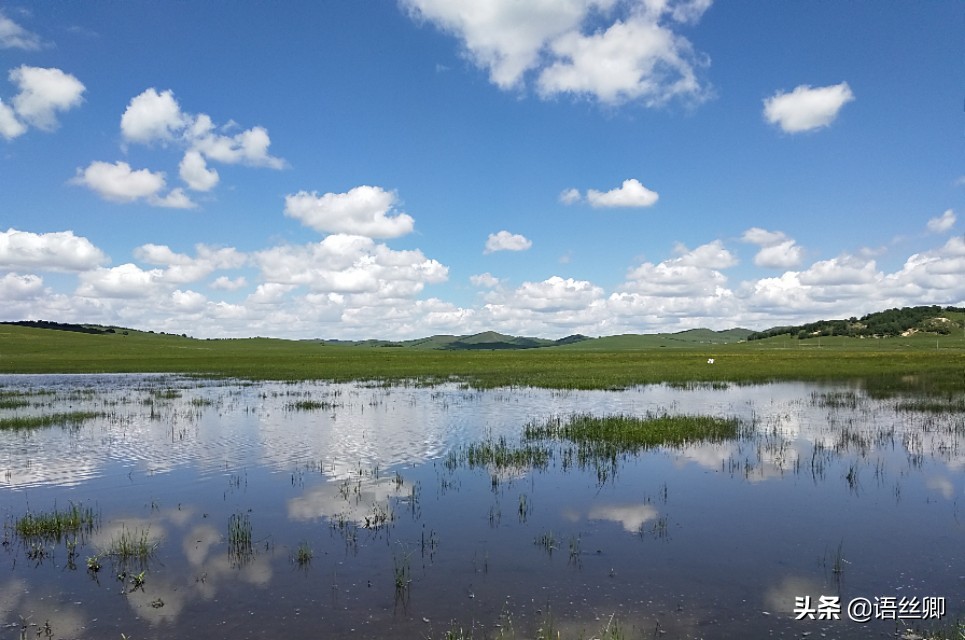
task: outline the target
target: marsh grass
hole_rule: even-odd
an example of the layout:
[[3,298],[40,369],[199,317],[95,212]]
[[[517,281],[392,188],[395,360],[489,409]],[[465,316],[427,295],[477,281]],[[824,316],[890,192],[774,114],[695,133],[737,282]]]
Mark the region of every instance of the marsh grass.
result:
[[[158,372],[278,380],[370,381],[374,384],[438,384],[444,382],[462,382],[478,388],[528,386],[548,388],[619,389],[654,383],[705,382],[712,384],[769,382],[779,380],[864,380],[866,389],[889,393],[908,391],[910,386],[935,391],[961,392],[965,362],[965,339],[960,335],[939,337],[921,336],[891,340],[823,339],[820,347],[779,337],[740,344],[716,345],[710,354],[704,344],[672,349],[648,348],[600,349],[589,344],[513,351],[452,351],[427,349],[338,346],[279,339],[203,340],[130,331],[130,335],[92,335],[10,326],[0,338],[0,373]],[[713,366],[707,364],[708,356],[717,359]]]
[[289,411],[310,411],[327,410],[336,406],[329,402],[312,400],[300,400],[291,402],[285,404],[285,409]]
[[600,416],[589,414],[572,414],[566,418],[555,417],[541,423],[532,422],[524,426],[524,440],[544,440],[549,439],[570,441],[605,456],[615,453],[632,453],[659,446],[681,446],[694,442],[718,442],[739,437],[740,422],[735,418],[723,418],[711,416],[655,414],[649,413],[642,417],[632,416],[623,414]]
[[95,528],[97,517],[93,509],[72,504],[65,510],[55,509],[46,513],[29,513],[15,521],[14,526],[15,531],[24,539],[54,540],[59,541],[65,536],[71,534],[88,534]]
[[53,426],[60,426],[70,428],[77,427],[89,420],[100,417],[103,413],[84,411],[37,415],[29,416],[16,416],[0,417],[0,430],[21,430],[41,428]]
[[252,526],[250,520],[250,516],[246,513],[236,513],[231,516],[229,522],[229,528],[227,540],[228,545],[229,555],[236,563],[243,564],[249,560],[253,556],[252,533]]
[[292,554],[292,562],[300,568],[306,568],[310,565],[314,555],[313,551],[307,542],[301,542]]
[[150,538],[149,528],[139,529],[128,529],[125,525],[116,537],[112,538],[107,550],[106,554],[124,564],[132,561],[144,564],[154,556],[158,544]]
[[529,443],[518,445],[510,445],[505,436],[498,439],[489,439],[466,446],[463,452],[463,458],[470,468],[476,468],[480,467],[491,468],[499,471],[531,468],[542,469],[547,467],[552,457],[552,452],[548,447],[536,445]]
[[943,414],[946,413],[965,413],[965,397],[961,396],[958,397],[948,396],[928,397],[909,399],[899,401],[895,406],[896,411],[903,412],[919,412]]

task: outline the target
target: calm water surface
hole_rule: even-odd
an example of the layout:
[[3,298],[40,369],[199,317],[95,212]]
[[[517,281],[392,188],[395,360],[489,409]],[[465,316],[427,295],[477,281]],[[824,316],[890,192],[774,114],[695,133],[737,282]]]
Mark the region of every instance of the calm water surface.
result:
[[[916,405],[913,397],[874,399],[859,387],[788,384],[683,388],[653,386],[616,392],[366,386],[362,384],[218,382],[159,376],[0,376],[0,418],[85,411],[99,414],[79,425],[0,431],[0,505],[5,523],[0,581],[0,638],[322,638],[442,638],[457,629],[474,638],[596,637],[618,628],[625,638],[895,638],[897,629],[952,625],[965,611],[965,416],[954,402],[947,408]],[[464,455],[467,445],[490,440],[518,444],[524,424],[576,413],[644,415],[649,412],[734,417],[742,421],[744,435],[732,441],[655,449],[619,458],[615,466],[570,464],[558,443],[544,443],[554,454],[544,468],[470,466]],[[940,620],[911,619],[852,622],[843,608],[838,620],[796,620],[795,598],[834,596],[844,605],[856,598],[942,598],[946,612]],[[60,539],[23,539],[14,529],[18,517],[67,509],[72,504],[95,510],[92,530]],[[123,535],[149,541],[150,557],[125,559],[109,553]],[[251,548],[231,534],[250,530]],[[87,571],[87,558],[98,558],[101,570]]]

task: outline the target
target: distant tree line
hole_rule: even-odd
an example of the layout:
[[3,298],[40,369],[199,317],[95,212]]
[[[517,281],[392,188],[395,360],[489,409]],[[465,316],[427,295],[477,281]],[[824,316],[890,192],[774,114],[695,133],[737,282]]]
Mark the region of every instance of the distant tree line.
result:
[[965,308],[933,306],[895,308],[869,314],[860,318],[852,317],[846,320],[825,320],[794,326],[781,326],[749,335],[747,340],[756,340],[789,334],[800,339],[805,339],[826,336],[876,337],[889,337],[898,336],[911,329],[943,335],[948,335],[959,326],[956,322],[943,320],[943,314],[954,313],[965,313]]
[[74,324],[70,323],[63,323],[41,320],[33,321],[25,320],[23,321],[14,321],[0,322],[0,324],[14,325],[27,327],[58,330],[92,334],[96,334],[115,333],[115,329],[110,327]]

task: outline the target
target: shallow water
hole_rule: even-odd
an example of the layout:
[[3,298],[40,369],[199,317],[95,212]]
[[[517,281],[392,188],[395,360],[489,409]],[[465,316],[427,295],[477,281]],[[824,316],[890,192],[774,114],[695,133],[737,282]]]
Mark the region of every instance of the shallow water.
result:
[[[78,638],[275,638],[279,637],[440,638],[459,628],[474,638],[597,637],[618,627],[623,637],[718,638],[749,637],[894,637],[896,628],[949,626],[965,612],[965,416],[959,411],[913,411],[902,398],[872,399],[859,387],[801,384],[680,388],[652,386],[624,391],[472,390],[453,385],[433,388],[316,383],[246,383],[135,375],[0,376],[0,392],[26,401],[26,406],[0,409],[0,417],[89,410],[103,414],[78,426],[0,432],[0,504],[5,522],[0,580],[0,637]],[[746,432],[737,440],[655,449],[619,458],[616,467],[567,465],[558,444],[547,468],[473,468],[459,455],[470,443],[499,438],[518,443],[524,423],[577,412],[598,414],[695,413],[740,418]],[[16,518],[72,505],[92,506],[99,517],[90,533],[60,540],[23,540],[13,529]],[[154,550],[149,558],[124,560],[107,553],[123,531],[148,537]],[[803,597],[835,596],[843,605],[838,619],[797,620]],[[854,598],[906,598],[902,611],[883,599],[877,618],[863,624],[850,620],[845,606]],[[251,523],[251,550],[230,543],[232,517]],[[941,602],[946,614],[939,619],[920,607]],[[87,571],[87,557],[99,557],[101,571]]]

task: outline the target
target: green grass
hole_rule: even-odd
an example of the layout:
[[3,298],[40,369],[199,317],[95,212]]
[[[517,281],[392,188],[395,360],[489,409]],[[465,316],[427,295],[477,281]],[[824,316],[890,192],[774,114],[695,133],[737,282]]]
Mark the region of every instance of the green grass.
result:
[[939,336],[924,335],[876,340],[836,337],[802,341],[781,336],[752,342],[714,345],[680,340],[678,348],[651,346],[639,349],[618,347],[590,348],[590,343],[515,351],[457,351],[324,345],[314,342],[259,338],[232,340],[203,340],[138,332],[92,335],[15,326],[0,326],[0,373],[36,373],[157,372],[279,380],[322,379],[336,381],[367,380],[388,383],[412,380],[428,383],[457,379],[478,387],[529,386],[552,388],[615,389],[660,382],[755,383],[784,380],[824,381],[865,380],[868,387],[894,393],[913,386],[926,391],[961,393],[965,385],[965,340],[962,335]]
[[521,469],[535,468],[541,469],[547,466],[552,456],[551,449],[529,443],[517,446],[510,445],[505,438],[501,437],[497,440],[491,439],[467,445],[462,453],[465,461],[469,468],[487,467],[496,470]]
[[565,419],[557,417],[544,422],[527,424],[524,429],[524,437],[529,440],[551,439],[566,440],[579,444],[595,445],[620,452],[633,452],[658,446],[678,446],[697,441],[720,441],[737,437],[739,430],[739,421],[733,418],[693,415],[648,414],[643,417],[624,415],[595,416],[590,414],[574,414]]
[[75,412],[24,416],[16,416],[0,417],[0,430],[15,430],[32,429],[53,426],[75,427],[88,420],[100,417],[102,413],[94,412],[79,411]]
[[14,528],[18,535],[25,539],[38,539],[59,540],[64,536],[69,534],[88,533],[92,531],[96,522],[96,516],[93,509],[89,507],[82,507],[71,504],[67,509],[61,510],[55,508],[52,512],[40,513],[29,513],[15,520]]
[[148,529],[137,529],[133,530],[123,527],[119,535],[111,540],[106,554],[113,557],[124,563],[134,560],[143,563],[150,559],[156,551],[157,545],[150,537]]
[[236,513],[231,516],[229,522],[229,530],[227,539],[229,552],[230,557],[239,564],[243,564],[253,555],[252,536],[252,526],[250,520],[250,516],[246,513]]

